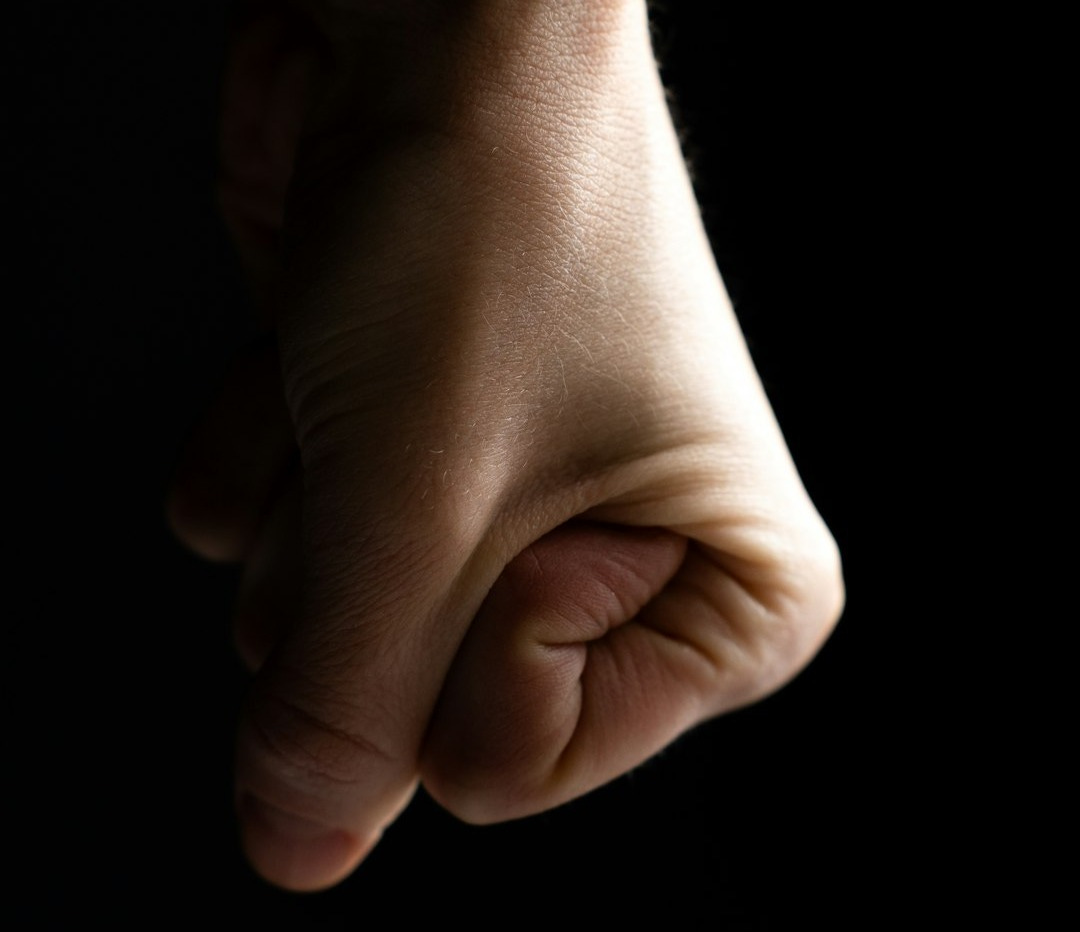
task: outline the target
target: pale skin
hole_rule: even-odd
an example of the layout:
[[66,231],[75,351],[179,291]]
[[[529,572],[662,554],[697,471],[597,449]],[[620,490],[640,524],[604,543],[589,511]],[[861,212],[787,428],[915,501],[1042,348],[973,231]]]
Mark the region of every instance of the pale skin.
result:
[[804,490],[750,360],[709,246],[664,99],[641,0],[419,0],[410,4],[308,0],[287,12],[266,3],[238,36],[223,109],[223,208],[280,351],[241,364],[182,466],[169,504],[179,537],[206,557],[246,561],[236,625],[238,649],[255,674],[236,740],[237,797],[243,844],[254,869],[273,883],[298,891],[330,887],[353,871],[421,785],[453,814],[477,824],[528,816],[577,797],[642,763],[688,728],[779,689],[813,657],[839,617],[843,593],[836,545]]

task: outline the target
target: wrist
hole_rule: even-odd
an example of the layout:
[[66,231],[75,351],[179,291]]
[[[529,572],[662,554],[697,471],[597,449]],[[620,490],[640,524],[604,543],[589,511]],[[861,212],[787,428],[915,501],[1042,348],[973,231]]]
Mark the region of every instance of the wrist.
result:
[[438,0],[398,3],[386,0],[309,0],[308,4],[326,43],[320,96],[311,121],[311,135],[357,135],[378,139],[403,127],[426,127],[460,136],[485,118],[510,123],[515,117],[534,127],[547,109],[595,121],[600,100],[621,94],[629,108],[640,109],[643,84],[658,84],[644,0],[534,0],[524,3],[483,0],[465,5]]

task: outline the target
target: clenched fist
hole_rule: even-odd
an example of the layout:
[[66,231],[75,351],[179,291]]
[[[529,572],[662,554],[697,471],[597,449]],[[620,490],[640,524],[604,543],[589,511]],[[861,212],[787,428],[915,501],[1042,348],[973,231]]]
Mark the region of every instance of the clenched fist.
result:
[[235,42],[223,105],[223,207],[275,338],[276,352],[241,363],[182,464],[169,507],[175,529],[198,552],[247,562],[237,613],[237,643],[255,674],[237,737],[237,796],[245,849],[258,872],[293,890],[327,887],[350,873],[408,802],[419,781],[448,810],[475,823],[511,819],[554,807],[635,767],[689,727],[774,691],[808,662],[838,619],[843,592],[835,544],[804,491],[751,363],[705,236],[652,55],[645,6],[638,0],[418,0],[402,3],[312,1],[293,5],[253,4]]

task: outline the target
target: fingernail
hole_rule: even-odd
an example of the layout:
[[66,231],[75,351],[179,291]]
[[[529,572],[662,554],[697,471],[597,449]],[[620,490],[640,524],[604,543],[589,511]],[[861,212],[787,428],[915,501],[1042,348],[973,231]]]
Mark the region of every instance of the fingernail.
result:
[[269,881],[290,890],[312,891],[333,885],[349,874],[365,851],[357,838],[350,833],[288,813],[251,795],[244,795],[239,802],[243,846],[254,868]]

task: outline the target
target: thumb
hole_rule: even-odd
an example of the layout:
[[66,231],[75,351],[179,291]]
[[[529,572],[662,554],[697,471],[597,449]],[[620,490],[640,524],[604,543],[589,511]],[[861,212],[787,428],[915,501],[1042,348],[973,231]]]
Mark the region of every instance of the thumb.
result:
[[[420,744],[447,669],[488,584],[477,578],[476,543],[451,507],[430,507],[431,496],[388,486],[362,470],[349,469],[350,485],[310,470],[305,477],[304,508],[305,588],[302,614],[255,677],[238,728],[236,786],[243,847],[256,870],[273,883],[294,890],[313,890],[333,885],[352,871],[409,801],[416,786]],[[360,499],[360,489],[380,490]]]

